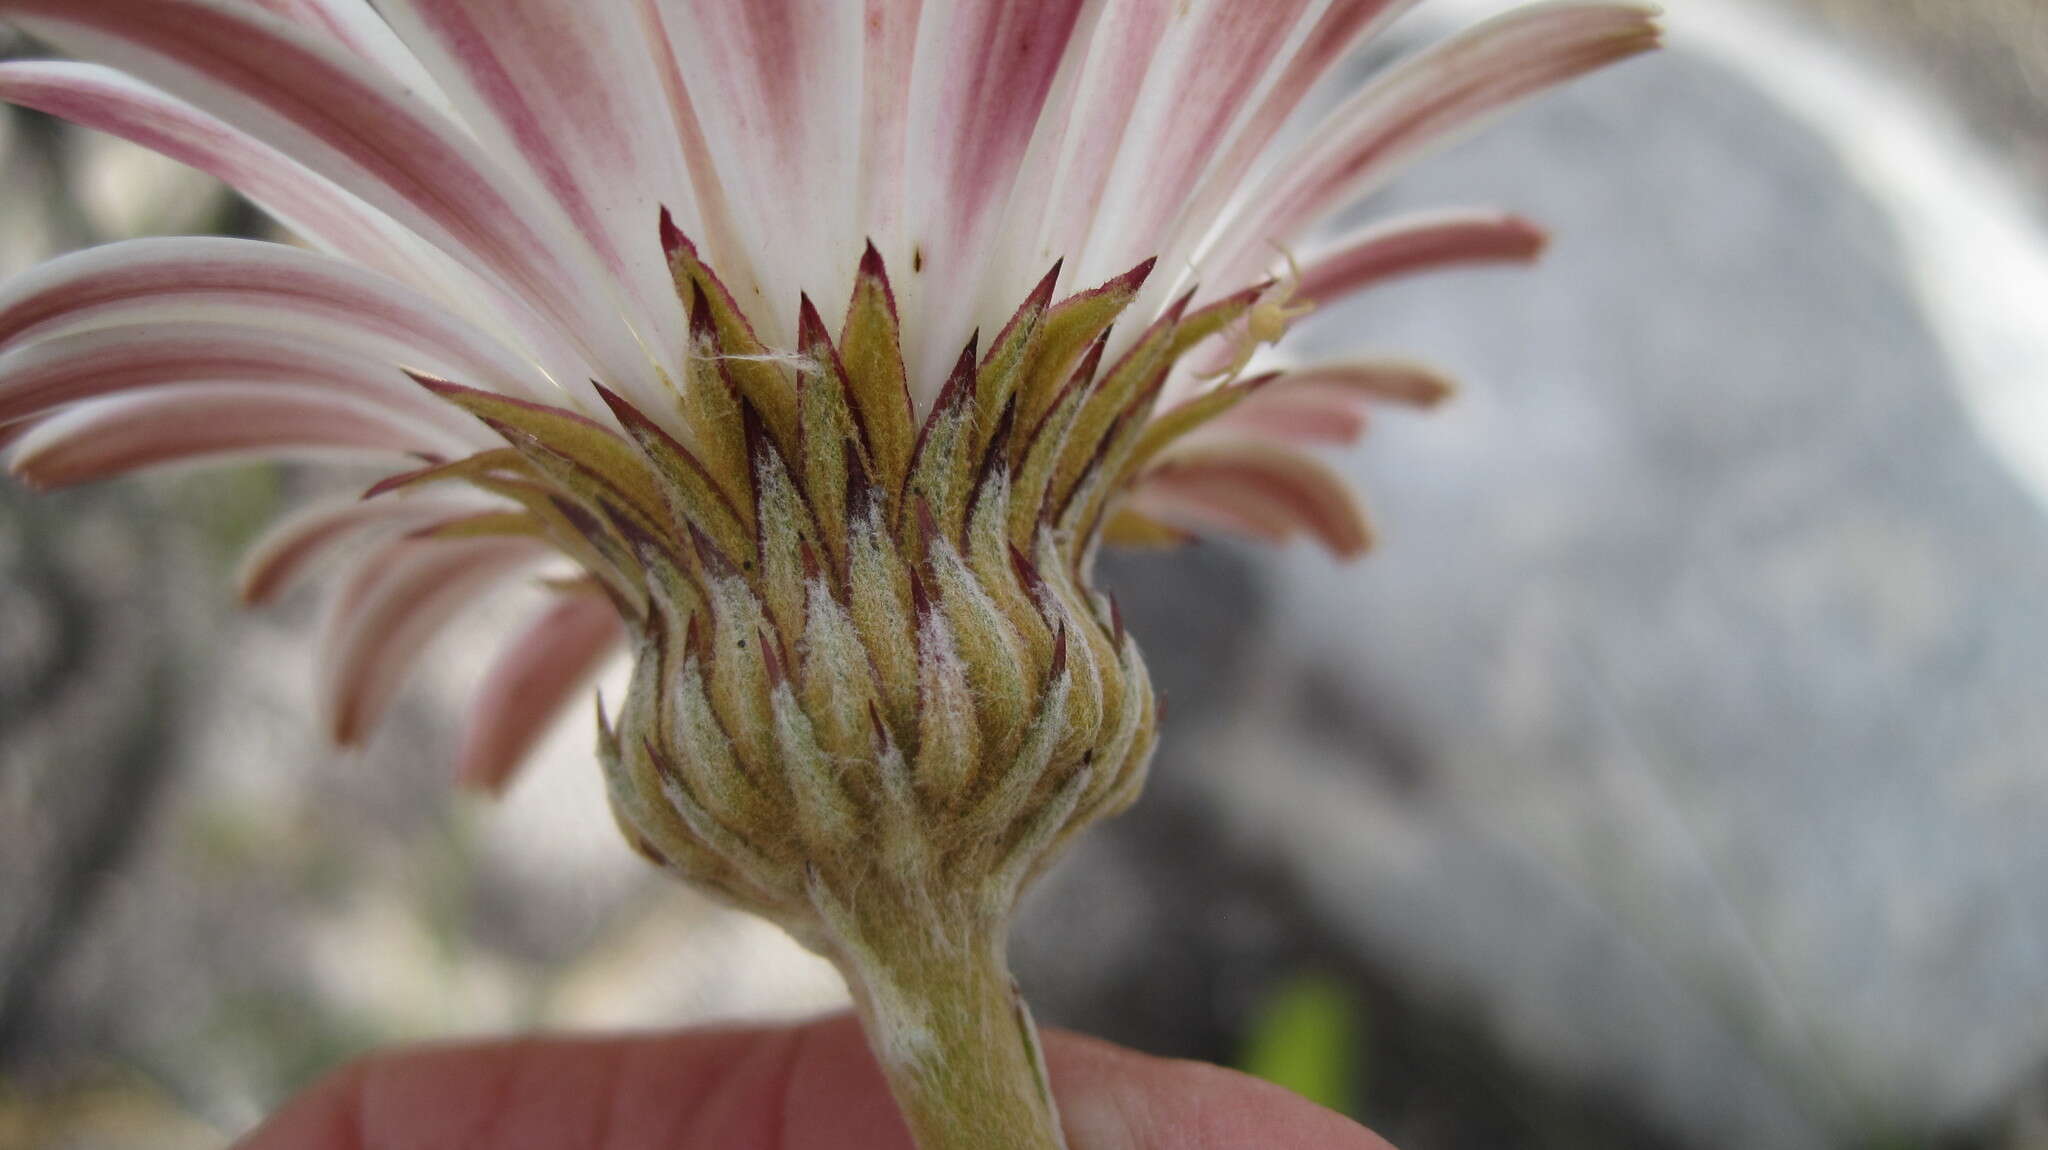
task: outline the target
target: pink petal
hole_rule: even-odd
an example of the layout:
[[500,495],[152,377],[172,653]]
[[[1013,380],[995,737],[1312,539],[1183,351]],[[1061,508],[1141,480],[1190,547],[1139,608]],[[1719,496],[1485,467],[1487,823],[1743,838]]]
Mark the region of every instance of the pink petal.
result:
[[400,80],[408,89],[432,99],[437,108],[446,109],[448,103],[424,67],[366,0],[250,0],[250,2],[341,46]]
[[1023,289],[1058,259],[1078,263],[1151,63],[1179,0],[1133,0],[1104,7],[1068,64],[1071,76],[1063,73],[1047,103],[1006,211],[1005,237],[997,269],[983,285],[983,327],[999,322],[1023,295]]
[[425,245],[378,211],[269,146],[262,144],[215,118],[117,72],[94,65],[55,61],[0,62],[0,100],[41,111],[95,130],[105,131],[214,176],[262,207],[291,230],[321,246],[367,266],[415,283],[433,279],[423,252]]
[[1341,558],[1360,555],[1370,546],[1371,531],[1354,492],[1341,476],[1316,459],[1286,447],[1256,440],[1218,440],[1184,443],[1171,450],[1141,478],[1132,495],[1132,506],[1144,513],[1182,526],[1219,528],[1277,542],[1305,532]]
[[1143,78],[1143,89],[1124,134],[1077,273],[1080,282],[1091,282],[1161,252],[1200,176],[1226,144],[1234,127],[1247,115],[1253,96],[1281,70],[1282,48],[1296,31],[1307,6],[1306,0],[1261,0],[1257,3],[1212,0],[1179,8]]
[[1332,245],[1327,251],[1306,258],[1295,299],[1320,305],[1399,276],[1469,264],[1533,261],[1543,252],[1547,237],[1542,229],[1519,216],[1487,212],[1442,212],[1399,219],[1366,228]]
[[679,226],[694,239],[709,265],[717,269],[721,280],[744,299],[760,291],[752,256],[737,240],[730,198],[719,180],[705,130],[686,85],[673,47],[677,36],[689,34],[686,25],[672,33],[662,13],[663,0],[634,0],[639,11],[641,34],[654,51],[656,68],[689,180],[689,195],[667,205]]
[[234,384],[336,398],[349,397],[383,412],[388,424],[409,429],[409,440],[454,455],[491,442],[484,428],[412,385],[393,364],[364,357],[358,350],[321,343],[272,328],[220,323],[184,323],[83,331],[21,346],[0,356],[0,422],[36,415],[60,406],[103,396],[172,384]]
[[484,327],[512,346],[531,346],[558,379],[581,380],[591,373],[581,354],[566,349],[559,332],[515,296],[487,283],[381,212],[289,158],[207,114],[121,74],[99,66],[64,62],[0,62],[0,98],[121,137],[220,178],[310,243],[425,290],[453,310]]
[[1649,11],[1628,5],[1556,4],[1513,11],[1432,48],[1388,72],[1337,109],[1290,154],[1278,157],[1265,180],[1242,197],[1247,208],[1229,222],[1215,248],[1200,261],[1205,279],[1222,285],[1256,279],[1273,240],[1286,240],[1375,187],[1405,163],[1481,120],[1561,83],[1655,46],[1657,28]]
[[477,502],[443,498],[416,497],[403,500],[367,500],[352,498],[309,505],[273,524],[245,553],[236,576],[240,599],[250,606],[270,603],[292,588],[339,549],[380,529],[387,537],[475,509]]
[[913,64],[923,0],[864,0],[865,10],[860,120],[860,171],[861,191],[857,217],[866,223],[868,237],[881,251],[904,251],[905,171]]
[[1360,403],[1344,397],[1258,393],[1246,398],[1202,430],[1201,435],[1248,434],[1301,443],[1344,445],[1355,442],[1365,431],[1369,420]]
[[395,26],[446,83],[464,119],[499,156],[519,156],[529,174],[561,207],[572,227],[590,243],[611,276],[627,287],[623,300],[657,352],[684,346],[685,328],[665,258],[651,234],[659,209],[666,204],[693,224],[696,212],[654,50],[626,5],[592,5],[586,0],[398,0],[383,7]]
[[491,792],[500,791],[535,745],[626,636],[616,609],[603,597],[586,593],[565,595],[511,641],[499,655],[469,707],[458,762],[458,778],[463,786]]
[[88,404],[41,421],[15,445],[10,469],[33,486],[52,488],[93,481],[160,464],[249,453],[272,455],[336,449],[401,454],[417,452],[422,442],[416,432],[386,414],[340,397],[230,385],[190,385],[155,389]]
[[749,250],[764,298],[746,305],[763,339],[778,347],[794,337],[799,294],[835,299],[846,292],[863,247],[864,223],[857,213],[865,26],[863,6],[850,0],[660,0],[682,79],[703,130],[719,182],[726,188],[737,240]]
[[0,0],[0,15],[78,56],[105,61],[180,96],[334,181],[529,302],[615,379],[633,379],[648,371],[647,360],[621,316],[611,283],[599,271],[587,245],[558,223],[559,215],[492,159],[469,134],[389,76],[302,29],[225,0]]
[[357,348],[376,362],[396,362],[537,400],[557,393],[546,377],[499,342],[411,288],[346,262],[280,244],[236,239],[183,238],[139,239],[80,251],[43,264],[0,285],[0,350],[89,328],[206,322],[315,333],[330,343]]
[[925,6],[919,31],[909,108],[906,240],[911,250],[884,251],[905,316],[905,348],[913,394],[926,400],[935,394],[973,326],[981,271],[992,252],[1004,206],[1084,6],[1084,0],[961,0]]
[[550,553],[546,546],[530,540],[493,538],[449,540],[398,539],[365,556],[337,596],[323,634],[321,695],[332,739],[343,746],[359,744],[381,716],[424,647],[450,619],[495,584]]
[[1345,56],[1415,4],[1415,0],[1333,0],[1322,11],[1225,151],[1218,156],[1192,199],[1166,263],[1177,267],[1236,192],[1242,188],[1284,123],[1299,109],[1311,91]]
[[1442,371],[1417,361],[1391,358],[1385,359],[1327,362],[1290,369],[1265,385],[1253,399],[1260,396],[1341,398],[1360,402],[1379,401],[1429,408],[1453,396],[1457,384]]

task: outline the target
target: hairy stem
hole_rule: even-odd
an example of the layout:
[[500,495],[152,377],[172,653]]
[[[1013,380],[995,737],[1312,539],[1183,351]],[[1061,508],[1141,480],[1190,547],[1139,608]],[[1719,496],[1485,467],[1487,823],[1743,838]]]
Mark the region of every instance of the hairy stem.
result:
[[972,915],[935,916],[926,911],[863,918],[860,940],[844,940],[840,963],[853,989],[865,1030],[920,1150],[1065,1150],[1065,1143],[1046,1080],[1035,1027],[1009,973],[1004,955],[1004,925]]

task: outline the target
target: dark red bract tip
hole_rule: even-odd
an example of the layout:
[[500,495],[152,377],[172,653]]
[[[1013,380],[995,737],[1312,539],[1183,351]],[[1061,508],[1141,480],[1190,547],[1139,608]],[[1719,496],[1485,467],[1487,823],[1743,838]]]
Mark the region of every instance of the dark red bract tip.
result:
[[660,208],[659,219],[660,238],[665,255],[672,258],[679,252],[691,246],[688,240],[677,226],[669,209],[665,205]]
[[438,376],[408,368],[400,368],[402,372],[417,384],[440,396],[474,390]]
[[636,422],[643,423],[649,422],[638,408],[594,378],[589,381],[601,399],[621,422],[629,426]]
[[1049,271],[1045,274],[1026,299],[1023,309],[1041,308],[1048,305],[1054,293],[1057,281],[1063,266],[1063,257],[1054,262]]
[[798,336],[799,348],[809,350],[829,341],[829,334],[813,302],[807,293],[800,293]]
[[886,267],[882,256],[870,238],[867,243],[858,267],[858,273],[861,277],[886,279]]

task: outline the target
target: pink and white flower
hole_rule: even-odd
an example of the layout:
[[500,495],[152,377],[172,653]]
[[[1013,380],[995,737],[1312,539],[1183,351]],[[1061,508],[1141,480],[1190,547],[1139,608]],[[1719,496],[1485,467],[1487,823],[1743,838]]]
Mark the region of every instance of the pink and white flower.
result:
[[[776,371],[803,357],[800,300],[845,298],[870,251],[892,292],[914,418],[927,419],[969,333],[997,331],[1053,267],[1056,294],[1113,283],[1135,288],[1100,354],[1114,362],[1162,315],[1238,298],[1249,307],[1171,370],[1145,415],[1155,426],[1215,417],[1132,472],[1104,522],[1112,541],[1163,542],[1211,528],[1279,540],[1304,533],[1347,555],[1369,539],[1353,495],[1301,446],[1355,440],[1368,402],[1434,403],[1446,384],[1426,368],[1395,362],[1315,364],[1242,379],[1247,354],[1283,333],[1297,306],[1327,303],[1395,276],[1463,262],[1530,260],[1543,235],[1516,216],[1471,211],[1396,220],[1303,252],[1296,275],[1276,255],[1442,140],[1549,87],[1652,45],[1646,13],[1627,4],[1548,4],[1505,15],[1394,66],[1301,133],[1282,133],[1337,63],[1411,5],[1408,0],[617,0],[73,0],[0,0],[0,15],[80,60],[0,63],[0,98],[124,137],[217,176],[265,209],[305,247],[225,239],[141,240],[77,252],[0,286],[0,430],[17,476],[41,486],[81,483],[160,463],[249,453],[361,457],[402,471],[503,448],[499,433],[409,380],[400,367],[621,428],[601,384],[684,444],[724,436],[734,457],[739,429],[694,426],[673,393],[690,377],[690,318],[654,223],[664,209],[726,290]],[[346,560],[330,635],[329,721],[343,742],[369,730],[418,647],[466,601],[553,551],[545,540],[484,530],[517,506],[485,492],[439,488],[314,507],[278,526],[250,555],[243,589],[263,602],[330,560]],[[479,785],[500,785],[551,712],[624,632],[595,598],[572,591],[510,646],[475,707],[461,775]]]
[[[1456,264],[1531,260],[1544,237],[1513,215],[1465,210],[1394,220],[1311,247],[1317,227],[1443,140],[1547,88],[1655,45],[1650,15],[1624,3],[1550,3],[1507,14],[1392,67],[1310,124],[1300,114],[1336,65],[1412,0],[327,0],[0,0],[0,16],[75,58],[0,64],[0,98],[124,137],[218,177],[267,211],[305,246],[210,238],[140,240],[74,253],[0,286],[0,441],[23,480],[57,487],[165,463],[252,454],[368,460],[390,472],[364,496],[304,509],[254,546],[241,585],[253,603],[337,565],[322,688],[331,734],[349,744],[371,730],[424,643],[479,594],[565,556],[582,570],[501,654],[472,707],[459,772],[472,786],[501,787],[553,715],[621,642],[638,660],[618,721],[600,717],[599,753],[626,838],[657,864],[773,919],[841,965],[922,1146],[1057,1146],[1029,1024],[1000,960],[1015,895],[1079,828],[1133,800],[1157,735],[1158,704],[1118,608],[1091,583],[1097,543],[1170,544],[1207,529],[1360,553],[1371,537],[1353,493],[1304,447],[1355,440],[1371,403],[1434,404],[1450,386],[1428,367],[1390,360],[1252,369],[1307,311],[1397,276]],[[813,301],[847,301],[835,334]]]

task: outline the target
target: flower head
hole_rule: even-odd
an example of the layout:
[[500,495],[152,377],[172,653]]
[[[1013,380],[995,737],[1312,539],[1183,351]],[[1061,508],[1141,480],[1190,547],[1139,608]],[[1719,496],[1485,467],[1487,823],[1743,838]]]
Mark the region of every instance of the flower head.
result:
[[1207,529],[1281,540],[1303,533],[1348,556],[1370,539],[1354,496],[1301,445],[1355,439],[1367,401],[1434,403],[1447,384],[1413,363],[1364,361],[1256,370],[1307,311],[1397,274],[1459,262],[1533,258],[1543,237],[1515,216],[1467,211],[1399,220],[1308,248],[1309,231],[1444,138],[1543,89],[1653,45],[1649,16],[1625,4],[1551,4],[1509,14],[1396,65],[1300,133],[1283,132],[1340,58],[1410,5],[1403,0],[387,0],[0,0],[0,15],[85,61],[0,63],[0,97],[112,132],[221,176],[313,249],[222,239],[139,240],[64,257],[0,288],[0,435],[29,483],[72,484],[163,462],[245,453],[341,452],[391,469],[366,498],[308,509],[256,546],[244,594],[266,601],[330,556],[349,555],[329,627],[327,706],[337,739],[360,739],[427,637],[482,590],[562,555],[579,570],[491,673],[474,709],[461,770],[471,783],[499,786],[553,711],[622,639],[637,658],[630,694],[599,739],[621,825],[646,855],[775,919],[868,976],[856,990],[886,999],[892,962],[849,955],[919,900],[957,902],[936,920],[1002,920],[1017,889],[1073,830],[1132,798],[1155,737],[1155,703],[1136,646],[1090,578],[1097,543],[1170,544]]

